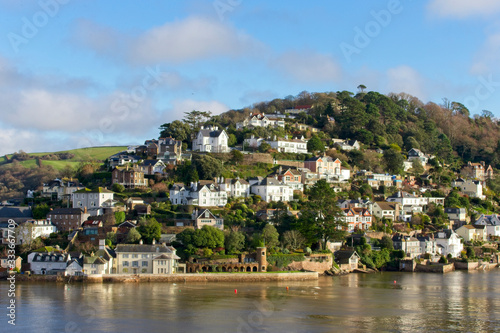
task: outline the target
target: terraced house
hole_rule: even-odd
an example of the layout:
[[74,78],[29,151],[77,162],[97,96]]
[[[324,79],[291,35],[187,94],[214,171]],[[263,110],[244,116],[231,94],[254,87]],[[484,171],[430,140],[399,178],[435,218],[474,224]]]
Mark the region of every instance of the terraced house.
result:
[[223,206],[227,204],[227,192],[218,185],[211,181],[200,181],[187,186],[181,183],[175,183],[170,190],[170,200],[172,204],[179,205],[194,205],[202,207],[208,207]]
[[156,244],[154,240],[151,245],[143,244],[141,240],[141,244],[118,244],[115,250],[117,263],[116,264],[117,274],[172,274],[176,272],[177,263],[180,258],[176,254],[176,249],[170,246],[166,246],[165,244]]

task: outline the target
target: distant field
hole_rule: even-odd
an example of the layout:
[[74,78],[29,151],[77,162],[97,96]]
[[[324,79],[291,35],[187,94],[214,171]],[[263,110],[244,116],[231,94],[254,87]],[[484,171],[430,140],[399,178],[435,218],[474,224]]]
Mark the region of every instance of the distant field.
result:
[[63,151],[53,152],[29,153],[29,155],[36,156],[41,156],[49,154],[67,153],[71,153],[75,155],[72,159],[66,161],[84,161],[90,158],[101,161],[103,161],[110,156],[119,152],[127,149],[127,146],[111,146],[109,147],[96,147],[76,149]]
[[[68,164],[75,168],[81,161],[96,160],[102,162],[110,156],[122,151],[126,150],[127,146],[111,146],[109,147],[96,147],[76,149],[63,151],[53,152],[31,153],[27,153],[31,156],[41,156],[50,154],[67,153],[71,153],[75,155],[73,158],[65,160],[41,160],[42,165],[49,165],[58,170],[62,169]],[[36,167],[36,159],[19,162],[25,167],[30,168]],[[5,156],[0,156],[0,165],[7,163]],[[10,157],[13,155],[7,155]]]
[[52,166],[54,169],[58,170],[62,170],[67,165],[69,165],[75,169],[77,168],[80,162],[76,161],[67,160],[51,161],[44,161],[46,160],[40,162],[42,162],[42,165]]

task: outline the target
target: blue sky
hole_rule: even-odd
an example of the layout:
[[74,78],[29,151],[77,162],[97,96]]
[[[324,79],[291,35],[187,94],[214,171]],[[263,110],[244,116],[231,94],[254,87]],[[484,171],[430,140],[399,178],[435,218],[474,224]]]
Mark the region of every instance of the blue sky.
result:
[[21,150],[29,152],[48,151],[113,144],[136,144],[158,136],[160,124],[183,118],[183,113],[194,109],[219,113],[248,106],[258,102],[297,94],[302,91],[317,92],[345,90],[355,91],[359,83],[381,93],[406,92],[425,102],[441,103],[443,98],[463,103],[476,115],[487,109],[500,117],[500,0],[457,0],[317,1],[310,3],[302,1],[221,0],[201,1],[52,0],[30,1],[0,0],[0,29],[3,41],[0,45],[0,155]]

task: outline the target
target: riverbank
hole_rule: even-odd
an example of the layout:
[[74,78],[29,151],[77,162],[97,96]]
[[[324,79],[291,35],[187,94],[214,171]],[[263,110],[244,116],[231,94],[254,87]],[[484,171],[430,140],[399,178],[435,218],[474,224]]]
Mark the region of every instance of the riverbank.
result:
[[21,274],[16,275],[16,281],[23,282],[56,282],[64,283],[71,282],[94,283],[138,283],[151,282],[174,283],[188,283],[211,282],[268,282],[291,281],[297,281],[318,280],[319,273],[315,272],[279,273],[255,273],[214,273],[182,274],[161,275],[153,274],[114,274],[102,275],[80,276],[71,276],[29,275]]

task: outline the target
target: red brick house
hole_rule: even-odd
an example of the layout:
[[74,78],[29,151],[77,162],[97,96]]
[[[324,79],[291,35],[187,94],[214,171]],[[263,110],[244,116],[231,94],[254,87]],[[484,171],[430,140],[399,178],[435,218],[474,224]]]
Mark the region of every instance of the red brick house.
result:
[[123,167],[115,167],[112,172],[112,184],[119,184],[124,186],[128,188],[147,187],[148,181],[144,178],[144,174],[138,166],[130,167],[127,165]]
[[90,215],[85,208],[85,210],[80,208],[58,208],[50,211],[47,215],[47,219],[55,225],[59,231],[66,231],[79,229],[82,225],[83,222],[87,220]]

